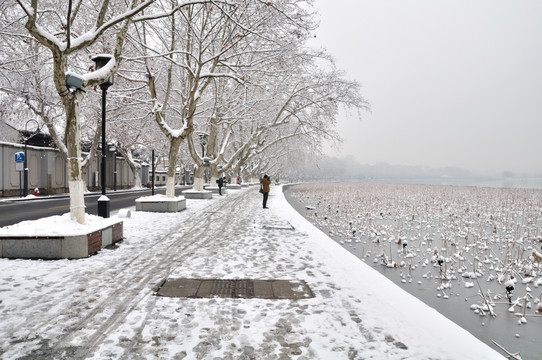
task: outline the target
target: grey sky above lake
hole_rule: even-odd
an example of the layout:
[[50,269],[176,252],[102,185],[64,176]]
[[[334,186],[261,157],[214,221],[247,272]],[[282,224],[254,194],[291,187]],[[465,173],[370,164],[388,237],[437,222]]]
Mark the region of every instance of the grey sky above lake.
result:
[[348,78],[362,83],[362,94],[371,103],[371,112],[363,112],[361,122],[344,113],[339,120],[339,131],[344,140],[340,153],[327,149],[328,154],[336,156],[354,155],[362,164],[385,162],[395,165],[455,166],[477,171],[510,171],[534,173],[542,171],[542,0],[316,0],[316,7],[320,15],[320,27],[316,32],[315,44],[324,47],[335,57],[338,67],[346,71]]

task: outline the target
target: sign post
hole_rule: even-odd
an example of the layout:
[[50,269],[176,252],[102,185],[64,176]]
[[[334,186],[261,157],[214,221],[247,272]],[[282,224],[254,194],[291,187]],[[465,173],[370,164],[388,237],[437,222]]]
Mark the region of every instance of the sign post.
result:
[[15,167],[16,171],[23,171],[24,169],[24,152],[18,152],[16,153],[15,154]]
[[24,162],[25,156],[24,152],[19,152],[15,153],[15,170],[19,172],[19,177],[20,193],[20,197],[23,197],[21,183],[21,172],[24,171]]

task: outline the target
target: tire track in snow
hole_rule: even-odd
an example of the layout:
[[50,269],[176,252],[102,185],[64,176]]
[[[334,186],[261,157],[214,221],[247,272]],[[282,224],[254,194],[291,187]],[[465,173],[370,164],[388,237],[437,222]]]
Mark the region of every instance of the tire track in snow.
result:
[[[121,322],[144,298],[153,295],[144,286],[149,284],[152,278],[156,278],[158,274],[165,274],[158,277],[164,279],[168,277],[172,270],[171,265],[176,262],[182,262],[183,259],[191,257],[194,251],[207,244],[213,241],[223,233],[223,226],[210,217],[214,214],[203,214],[207,215],[198,220],[181,234],[177,234],[178,238],[163,250],[164,258],[151,257],[157,263],[139,270],[138,273],[143,274],[137,284],[137,288],[144,287],[143,291],[139,290],[135,294],[124,298],[120,305],[112,316],[98,329],[94,333],[90,338],[85,341],[85,347],[91,349],[101,342],[115,328],[120,326]],[[121,287],[110,296],[102,304],[97,310],[106,310],[106,308],[111,306],[111,301],[116,299],[119,293],[123,292],[123,288]],[[236,204],[241,201],[238,197],[232,201],[225,201],[220,205],[219,210],[225,207],[232,206],[232,202]],[[189,234],[193,240],[188,243],[184,242],[185,237],[184,234]],[[88,324],[89,321],[95,321],[91,315],[82,325]],[[129,287],[132,281],[129,279],[123,283]],[[137,256],[148,257],[148,255],[141,253]],[[216,229],[211,229],[213,224]],[[221,218],[224,222],[226,218]],[[128,304],[132,305],[128,309]],[[152,283],[156,285],[157,281]]]
[[[224,213],[229,214],[231,209],[240,205],[251,192],[244,191],[239,194],[231,195],[220,202],[214,202],[198,213],[201,217],[197,219],[191,219],[191,226],[187,227],[185,223],[180,224],[142,251],[137,254],[114,275],[109,281],[122,280],[117,283],[114,290],[104,299],[103,299],[87,314],[65,330],[66,334],[55,339],[44,339],[40,352],[48,358],[85,358],[90,356],[109,335],[113,331],[123,324],[128,315],[143,301],[153,296],[152,289],[159,283],[159,279],[166,279],[172,271],[172,265],[192,256],[200,247],[205,246],[223,235],[225,228],[231,220],[231,216],[216,217],[214,213],[228,209]],[[49,318],[46,322],[34,325],[34,330],[39,333],[42,327],[53,328],[62,327],[62,319]],[[85,344],[83,346],[73,345],[74,342]],[[173,236],[174,240],[164,246]],[[161,256],[157,256],[156,251],[159,251]],[[212,212],[206,211],[212,208]]]

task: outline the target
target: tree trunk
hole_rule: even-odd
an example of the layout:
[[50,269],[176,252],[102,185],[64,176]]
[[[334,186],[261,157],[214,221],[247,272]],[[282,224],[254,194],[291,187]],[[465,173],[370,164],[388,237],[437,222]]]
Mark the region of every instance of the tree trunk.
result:
[[220,175],[217,169],[217,166],[215,165],[211,165],[210,170],[210,175],[211,173],[210,180],[210,186],[214,187],[218,186],[217,181]]
[[141,167],[140,166],[136,168],[134,172],[134,188],[142,188],[141,175],[140,171]]
[[73,94],[66,96],[64,102],[66,113],[66,128],[65,139],[68,155],[68,180],[70,196],[70,218],[81,224],[85,224],[85,210],[84,195],[86,187],[82,178],[81,167],[80,129],[79,115],[80,113],[80,103],[84,96],[84,91],[75,91]]
[[182,140],[181,138],[174,138],[171,142],[169,153],[169,160],[168,173],[166,183],[166,197],[173,198],[175,197],[175,183],[176,167],[178,156],[179,149],[181,144]]
[[141,165],[133,160],[132,153],[131,155],[131,150],[125,148],[121,146],[118,146],[118,148],[126,162],[132,171],[134,175],[134,188],[142,188],[141,179]]
[[199,191],[203,191],[204,180],[204,176],[205,168],[201,166],[195,169],[194,174],[194,179],[193,190]]
[[81,177],[84,183],[84,192],[86,193],[88,190],[87,176],[88,172],[88,167],[84,166],[82,166],[81,169]]

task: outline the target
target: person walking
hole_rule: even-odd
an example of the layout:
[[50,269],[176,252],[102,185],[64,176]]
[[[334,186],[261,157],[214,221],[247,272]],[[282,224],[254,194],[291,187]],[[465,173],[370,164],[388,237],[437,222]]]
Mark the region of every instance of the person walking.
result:
[[267,205],[268,196],[270,191],[270,186],[271,182],[270,178],[266,175],[265,174],[261,181],[263,198],[263,208],[268,208]]
[[221,197],[222,195],[222,188],[224,185],[224,177],[220,177],[217,181],[218,182],[219,194]]

